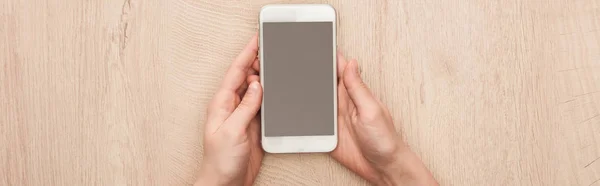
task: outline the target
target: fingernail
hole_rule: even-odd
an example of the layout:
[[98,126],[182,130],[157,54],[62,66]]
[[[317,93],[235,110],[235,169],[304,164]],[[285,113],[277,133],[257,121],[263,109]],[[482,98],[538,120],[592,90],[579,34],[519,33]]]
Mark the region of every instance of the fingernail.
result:
[[249,87],[248,91],[252,93],[257,91],[259,84],[258,86],[258,82],[254,81],[253,83],[252,81]]

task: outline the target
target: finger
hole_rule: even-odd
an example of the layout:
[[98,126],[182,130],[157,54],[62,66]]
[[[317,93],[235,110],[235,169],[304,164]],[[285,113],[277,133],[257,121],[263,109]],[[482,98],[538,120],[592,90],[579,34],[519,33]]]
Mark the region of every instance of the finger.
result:
[[241,86],[245,79],[248,69],[252,64],[257,55],[258,49],[258,37],[256,34],[239,55],[238,55],[229,68],[224,78],[221,88],[226,90],[235,91]]
[[221,123],[226,120],[236,107],[237,103],[240,98],[235,92],[227,91],[218,91],[214,96],[212,100],[207,109],[207,115],[208,123]]
[[[254,76],[258,77],[258,72],[253,69],[254,68],[249,68],[247,71],[246,77],[247,77],[246,79],[238,89],[237,91],[237,95],[240,97],[244,96],[245,93],[247,89],[249,84],[253,81],[260,81],[258,80],[260,79],[256,80],[258,78],[251,78],[249,77]],[[257,60],[259,59],[255,59],[255,62],[259,61]]]
[[238,97],[240,97],[244,96],[245,93],[248,87],[249,83],[250,82],[244,81],[241,86],[237,89],[236,94],[237,92]]
[[[258,81],[259,78],[254,78],[254,76],[258,77],[258,72],[253,69],[254,68],[249,68],[247,72],[246,79],[243,83],[239,89],[238,87],[238,96],[240,97],[244,96],[245,93],[247,89],[249,84],[254,81]],[[254,60],[257,61],[257,59]]]
[[370,111],[377,111],[379,107],[378,101],[374,97],[371,92],[361,78],[358,69],[358,65],[356,60],[351,60],[346,67],[343,80],[347,91],[349,96],[353,102],[360,113],[366,113]]
[[348,109],[347,111],[349,100],[350,99],[347,93],[344,81],[340,81],[339,80],[337,92],[338,94],[337,100],[338,98],[338,115],[343,116],[349,115],[348,114]]
[[346,68],[347,62],[346,58],[343,55],[339,50],[337,53],[337,74],[338,78],[339,78],[343,77],[343,73],[345,68]]
[[255,81],[260,82],[260,77],[257,75],[251,75],[247,78],[247,82],[248,84]]
[[252,119],[256,116],[261,105],[262,97],[262,89],[260,83],[255,81],[249,84],[248,89],[241,102],[238,106],[226,121],[230,127],[234,127],[241,130],[245,130]]
[[248,75],[257,74],[258,74],[258,73],[260,69],[257,69],[256,65],[259,63],[259,59],[257,57],[252,64],[252,66],[251,66],[252,68],[249,68],[248,73]]
[[250,121],[250,123],[248,127],[248,131],[250,135],[250,137],[256,139],[251,141],[257,142],[257,143],[253,145],[257,145],[260,149],[261,139],[261,128],[260,116],[256,116],[255,118]]
[[260,62],[258,58],[257,58],[252,65],[252,67],[256,72],[260,72]]

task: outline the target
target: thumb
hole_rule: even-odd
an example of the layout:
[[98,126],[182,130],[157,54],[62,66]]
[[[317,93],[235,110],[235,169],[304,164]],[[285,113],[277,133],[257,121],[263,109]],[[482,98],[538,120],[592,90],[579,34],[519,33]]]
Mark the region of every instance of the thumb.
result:
[[229,124],[233,127],[240,127],[245,129],[253,118],[255,117],[259,110],[261,106],[262,100],[262,88],[260,84],[256,81],[250,83],[246,92],[240,103],[237,107],[229,117],[226,122],[232,124]]
[[343,78],[348,94],[358,110],[359,113],[366,113],[376,111],[379,107],[378,101],[374,97],[371,92],[361,78],[358,69],[358,65],[356,60],[351,60],[347,65],[343,74],[344,76]]

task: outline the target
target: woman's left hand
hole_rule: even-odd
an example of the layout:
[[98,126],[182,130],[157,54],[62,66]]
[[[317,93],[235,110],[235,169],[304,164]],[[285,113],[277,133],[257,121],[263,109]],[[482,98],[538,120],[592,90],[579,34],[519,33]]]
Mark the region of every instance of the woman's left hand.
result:
[[200,175],[195,185],[252,185],[259,171],[264,154],[260,144],[260,118],[258,114],[261,104],[263,93],[258,74],[251,66],[257,64],[258,38],[256,34],[250,42],[230,66],[219,89],[213,98],[208,108],[207,122],[204,129],[204,155],[200,170]]

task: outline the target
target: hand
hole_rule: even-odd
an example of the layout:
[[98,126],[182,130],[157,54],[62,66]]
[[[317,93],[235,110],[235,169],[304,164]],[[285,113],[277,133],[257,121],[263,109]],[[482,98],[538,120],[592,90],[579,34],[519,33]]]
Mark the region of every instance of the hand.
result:
[[349,169],[368,181],[380,185],[436,185],[437,183],[419,159],[405,144],[395,130],[391,116],[385,106],[375,98],[362,80],[355,60],[348,61],[338,52],[338,132],[339,138],[337,148],[330,154],[333,158]]
[[250,68],[253,64],[257,64],[258,36],[255,35],[250,42],[230,66],[219,89],[208,107],[207,121],[204,131],[204,155],[200,170],[200,176],[195,185],[252,185],[259,171],[264,153],[260,145],[260,118],[257,114],[260,108],[262,99],[262,87],[259,82],[259,77],[256,71]]

